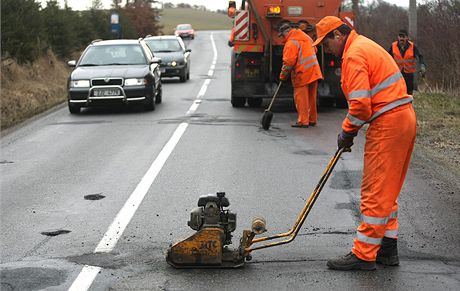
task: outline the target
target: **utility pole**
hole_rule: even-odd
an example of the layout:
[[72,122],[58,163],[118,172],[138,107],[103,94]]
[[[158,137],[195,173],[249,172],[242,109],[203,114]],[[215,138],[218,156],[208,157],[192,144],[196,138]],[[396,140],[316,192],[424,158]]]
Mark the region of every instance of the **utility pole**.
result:
[[352,10],[354,14],[354,26],[359,32],[359,19],[360,15],[359,6],[359,0],[352,0]]
[[415,41],[417,38],[417,7],[416,0],[409,0],[409,35],[412,41]]

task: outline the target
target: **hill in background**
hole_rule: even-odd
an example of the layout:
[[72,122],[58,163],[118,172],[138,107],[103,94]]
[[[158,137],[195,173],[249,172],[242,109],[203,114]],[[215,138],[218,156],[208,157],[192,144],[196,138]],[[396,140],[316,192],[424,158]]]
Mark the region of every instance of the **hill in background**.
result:
[[227,15],[214,12],[197,10],[198,9],[184,8],[165,8],[161,13],[160,25],[163,25],[163,34],[173,34],[175,28],[177,24],[186,23],[190,23],[195,30],[230,30],[232,26],[232,19],[227,16]]

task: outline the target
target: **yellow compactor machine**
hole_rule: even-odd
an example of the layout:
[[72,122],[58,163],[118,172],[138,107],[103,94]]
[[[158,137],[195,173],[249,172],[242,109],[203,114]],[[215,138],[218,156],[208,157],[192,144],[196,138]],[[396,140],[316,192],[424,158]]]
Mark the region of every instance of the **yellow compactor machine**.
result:
[[277,234],[271,236],[257,237],[266,231],[266,223],[263,218],[257,217],[253,219],[251,230],[244,230],[238,248],[230,249],[232,233],[236,228],[236,214],[231,212],[228,208],[230,204],[228,199],[223,192],[201,196],[198,201],[198,207],[192,210],[190,220],[188,224],[196,233],[184,240],[174,244],[167,251],[166,261],[175,268],[236,268],[244,266],[245,261],[251,260],[253,251],[275,246],[286,244],[294,240],[313,206],[344,149],[339,149],[332,158],[317,185],[307,201],[292,227],[288,232]]

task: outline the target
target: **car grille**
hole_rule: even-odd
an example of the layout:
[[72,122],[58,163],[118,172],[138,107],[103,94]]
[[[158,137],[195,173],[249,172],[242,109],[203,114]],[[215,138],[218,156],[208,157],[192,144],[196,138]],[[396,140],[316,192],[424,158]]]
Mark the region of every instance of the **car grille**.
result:
[[93,79],[91,80],[92,86],[102,86],[113,85],[117,85],[121,86],[123,82],[123,79],[121,78],[107,78],[105,79]]

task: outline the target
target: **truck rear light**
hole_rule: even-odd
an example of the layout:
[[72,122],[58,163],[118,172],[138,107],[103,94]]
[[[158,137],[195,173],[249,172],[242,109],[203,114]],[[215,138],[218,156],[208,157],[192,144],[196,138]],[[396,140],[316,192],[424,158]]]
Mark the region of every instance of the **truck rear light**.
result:
[[242,79],[242,74],[238,73],[235,75],[236,80],[237,79],[238,80]]
[[245,61],[246,65],[260,65],[260,60],[256,59],[246,59]]
[[240,63],[238,62],[236,62],[235,65],[236,68],[239,68],[240,67]]
[[275,17],[280,16],[281,12],[281,7],[279,6],[268,6],[267,9],[267,16],[270,17]]
[[334,60],[331,60],[329,64],[331,66],[329,67],[334,67],[335,63]]

